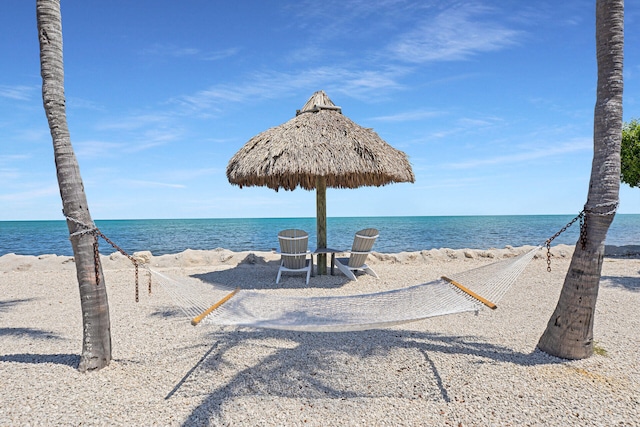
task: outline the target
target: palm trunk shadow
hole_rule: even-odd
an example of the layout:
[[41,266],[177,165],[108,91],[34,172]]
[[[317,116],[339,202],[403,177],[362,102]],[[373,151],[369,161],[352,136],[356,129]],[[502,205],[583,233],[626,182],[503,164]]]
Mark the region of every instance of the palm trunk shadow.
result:
[[190,377],[193,373],[208,357],[214,349],[218,347],[218,343],[212,345],[199,360],[183,377],[169,393],[165,396],[165,400],[170,399],[180,388]]
[[[206,420],[212,423],[224,424],[223,406],[234,399],[249,396],[262,396],[309,399],[394,398],[422,398],[452,402],[433,355],[468,355],[489,361],[513,363],[524,366],[563,363],[565,360],[542,355],[537,349],[530,353],[519,352],[507,347],[486,342],[476,336],[457,336],[415,331],[379,330],[326,334],[268,330],[241,330],[214,331],[209,337],[215,342],[166,397],[168,399],[177,394],[188,396],[194,392],[201,396],[202,388],[212,386],[202,401],[183,422],[184,426],[199,424]],[[415,355],[426,363],[406,362],[394,369],[401,383],[403,375],[406,380],[419,383],[422,391],[419,396],[412,387],[399,393],[396,387],[374,375],[369,382],[351,381],[341,382],[341,379],[365,374],[371,369],[389,369],[380,365],[381,361],[397,357],[393,352],[401,352],[415,350]],[[229,374],[228,360],[237,360],[236,350],[249,342],[265,345],[275,350],[254,362],[244,360],[230,376],[220,375],[222,371]],[[274,348],[273,340],[282,340],[287,346]],[[226,357],[229,352],[234,354],[233,358]]]

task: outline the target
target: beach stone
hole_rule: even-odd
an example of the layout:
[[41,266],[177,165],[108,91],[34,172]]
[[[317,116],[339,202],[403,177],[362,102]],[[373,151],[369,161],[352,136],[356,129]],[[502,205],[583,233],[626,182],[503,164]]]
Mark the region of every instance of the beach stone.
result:
[[412,263],[418,260],[419,254],[420,253],[414,252],[401,252],[398,256],[402,262],[403,263]]
[[210,251],[200,250],[187,249],[176,256],[176,259],[179,260],[181,266],[189,266],[208,265],[213,263],[213,256]]
[[118,252],[114,252],[107,257],[101,255],[101,262],[104,268],[119,269],[129,268],[133,268],[134,266],[133,262],[126,256]]
[[249,253],[241,262],[241,264],[247,264],[254,265],[258,264],[262,265],[266,264],[266,260],[262,257],[260,257],[253,253]]
[[491,259],[495,258],[495,256],[494,252],[487,250],[488,251],[484,251],[480,252],[480,257],[484,258],[488,258]]
[[215,249],[212,254],[215,254],[215,256],[221,263],[225,263],[233,259],[235,254],[232,251],[220,248]]
[[14,253],[9,253],[2,256],[0,256],[0,270],[5,271],[11,270],[16,267],[14,266],[18,263],[21,262],[21,257],[20,257]]
[[448,249],[443,249],[447,257],[451,259],[459,259],[460,257],[460,251],[447,248]]
[[15,271],[26,271],[30,269],[31,269],[32,265],[29,263],[24,263],[16,266]]
[[146,264],[150,263],[151,260],[153,256],[151,252],[149,251],[141,251],[139,252],[134,252],[132,256],[133,256],[133,258],[137,260],[139,263]]
[[108,256],[109,260],[113,261],[117,261],[122,259],[126,257],[125,256],[119,252],[114,252]]
[[372,259],[375,259],[379,261],[386,262],[396,263],[400,262],[397,256],[390,254],[379,253],[375,252],[370,255]]
[[557,252],[557,256],[564,258],[571,256],[567,253],[569,252],[563,249],[559,249]]
[[476,257],[475,252],[474,252],[470,250],[464,250],[464,254],[465,258],[474,259]]

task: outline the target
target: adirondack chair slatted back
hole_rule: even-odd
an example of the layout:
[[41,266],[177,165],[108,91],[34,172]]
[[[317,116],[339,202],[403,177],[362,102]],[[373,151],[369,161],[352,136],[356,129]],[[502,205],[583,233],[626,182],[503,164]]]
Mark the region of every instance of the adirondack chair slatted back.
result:
[[308,233],[302,230],[294,229],[288,229],[280,232],[278,236],[283,265],[289,269],[300,269],[305,268],[306,262],[308,243]]
[[367,257],[371,250],[379,234],[378,230],[373,228],[369,228],[358,231],[355,236],[348,264],[349,267],[359,267],[365,264]]

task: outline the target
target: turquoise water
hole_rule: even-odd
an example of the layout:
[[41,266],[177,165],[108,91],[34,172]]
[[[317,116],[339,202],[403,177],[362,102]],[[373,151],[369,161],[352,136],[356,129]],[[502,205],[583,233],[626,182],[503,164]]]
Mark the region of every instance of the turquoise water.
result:
[[[573,219],[573,215],[523,215],[519,216],[459,216],[327,218],[327,246],[340,249],[350,248],[356,230],[372,227],[380,229],[380,236],[374,247],[375,251],[389,253],[437,248],[469,248],[480,249],[541,244]],[[316,248],[315,218],[268,218],[264,219],[186,219],[144,220],[99,220],[95,222],[103,233],[128,253],[149,249],[155,255],[180,252],[186,249],[214,249],[220,247],[236,251],[268,251],[277,247],[277,231],[289,228],[301,228],[310,233],[309,248]],[[54,254],[71,256],[72,252],[65,221],[0,221],[0,255],[11,253],[26,255]],[[640,243],[640,214],[619,214],[615,218],[607,236],[607,244],[620,246]],[[577,241],[579,225],[577,223],[555,240],[554,244],[573,244]],[[100,248],[102,253],[109,254],[115,251],[101,239]]]

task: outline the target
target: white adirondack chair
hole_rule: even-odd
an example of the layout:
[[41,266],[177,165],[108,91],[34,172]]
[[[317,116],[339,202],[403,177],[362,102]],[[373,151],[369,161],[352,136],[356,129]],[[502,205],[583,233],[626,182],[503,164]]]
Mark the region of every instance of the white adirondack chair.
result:
[[294,229],[290,229],[279,232],[278,236],[280,247],[281,261],[276,280],[277,285],[280,280],[282,272],[306,272],[306,283],[308,285],[312,267],[311,254],[308,250],[308,233],[302,230]]
[[366,264],[366,260],[379,234],[378,230],[373,228],[369,228],[358,231],[355,235],[352,247],[349,258],[336,258],[335,264],[343,274],[352,280],[357,280],[354,271],[362,271],[375,277],[378,278],[378,276],[373,269]]

